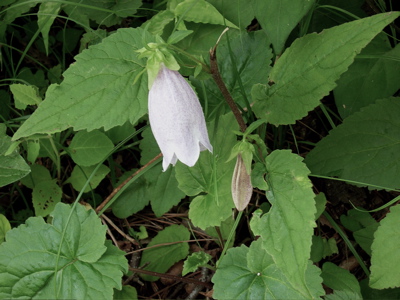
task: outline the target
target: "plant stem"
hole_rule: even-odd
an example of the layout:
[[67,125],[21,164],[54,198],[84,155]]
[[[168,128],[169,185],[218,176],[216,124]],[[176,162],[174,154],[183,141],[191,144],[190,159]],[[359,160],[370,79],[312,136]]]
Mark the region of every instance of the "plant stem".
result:
[[210,64],[211,74],[213,78],[221,92],[224,98],[228,104],[232,111],[239,125],[242,132],[246,132],[245,131],[247,127],[245,123],[241,113],[229,92],[220,74],[216,57],[216,48],[218,44],[216,44],[210,51]]
[[97,207],[95,211],[100,215],[103,213],[106,208],[106,206],[110,201],[113,198],[120,192],[121,193],[124,189],[125,186],[136,176],[141,173],[143,173],[144,170],[157,161],[162,157],[162,153],[160,153],[143,166],[130,176],[117,187],[116,187],[110,195]]
[[234,224],[230,232],[227,240],[225,244],[222,252],[219,259],[216,264],[216,269],[217,267],[217,270],[221,260],[224,257],[226,252],[229,247],[230,242],[235,232],[243,213],[243,211],[240,211],[237,216]]

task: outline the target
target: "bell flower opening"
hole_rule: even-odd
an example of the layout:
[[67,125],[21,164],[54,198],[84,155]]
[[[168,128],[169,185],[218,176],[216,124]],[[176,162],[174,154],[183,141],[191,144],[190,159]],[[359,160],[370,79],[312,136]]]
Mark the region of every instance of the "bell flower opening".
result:
[[167,169],[170,164],[175,165],[178,160],[190,167],[194,166],[198,159],[201,151],[205,150],[214,151],[210,143],[205,122],[203,111],[196,94],[191,87],[182,76],[177,72],[169,69],[162,64],[156,78],[151,87],[149,93],[148,105],[150,125],[154,136],[158,144],[163,155],[163,172]]

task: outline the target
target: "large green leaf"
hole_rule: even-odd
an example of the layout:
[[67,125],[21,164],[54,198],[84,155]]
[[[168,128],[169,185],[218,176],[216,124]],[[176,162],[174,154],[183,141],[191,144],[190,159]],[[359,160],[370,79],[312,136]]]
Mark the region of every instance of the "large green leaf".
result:
[[306,297],[310,297],[310,291],[307,285],[305,275],[309,259],[312,240],[313,230],[315,223],[314,219],[316,210],[312,185],[308,177],[309,171],[303,162],[301,157],[286,150],[274,150],[266,159],[267,180],[270,188],[266,193],[268,199],[272,206],[269,212],[261,217],[254,215],[251,224],[252,229],[254,233],[263,237],[263,246],[294,287]]
[[207,2],[211,3],[225,18],[231,21],[237,26],[242,29],[246,29],[250,24],[254,17],[253,7],[250,5],[248,0],[232,0],[228,1],[212,0],[207,0]]
[[347,117],[361,108],[373,103],[375,100],[392,96],[400,87],[400,82],[398,79],[400,76],[400,46],[391,49],[388,39],[384,33],[376,37],[356,58],[355,62],[349,67],[348,71],[343,74],[337,82],[337,86],[334,91],[335,100],[339,113],[343,118]]
[[[251,243],[249,248],[243,245],[240,247],[229,249],[223,258],[215,274],[212,279],[214,283],[214,290],[213,297],[217,299],[305,299],[303,295],[293,287],[284,274],[274,262],[273,258],[262,248],[263,241],[259,240]],[[323,294],[320,277],[315,283],[316,285],[313,289],[312,294],[317,297]],[[310,264],[307,273],[313,278],[313,273],[318,274],[318,269]]]
[[341,290],[341,291],[345,290],[349,291],[354,292],[358,295],[358,298],[361,298],[361,292],[359,284],[357,278],[347,270],[344,269],[330,262],[327,262],[323,264],[321,276],[323,279],[323,283],[330,288],[334,290]]
[[121,288],[122,271],[127,271],[127,262],[123,253],[105,239],[106,227],[102,225],[95,212],[78,204],[73,212],[69,205],[59,203],[52,214],[53,218],[51,224],[45,223],[42,217],[29,218],[26,223],[6,233],[6,242],[0,245],[0,298],[59,299],[112,299],[113,288]]
[[400,247],[400,229],[399,225],[400,211],[400,205],[391,207],[390,211],[382,221],[374,236],[375,238],[372,247],[371,267],[370,288],[381,289],[400,287],[400,262],[400,255],[399,251]]
[[310,9],[314,4],[315,0],[308,1],[300,0],[271,0],[267,1],[263,0],[256,0],[253,5],[254,7],[254,12],[257,19],[263,29],[267,34],[271,40],[276,54],[279,54],[283,51],[286,40],[290,33],[303,17]]
[[127,121],[134,123],[147,112],[147,76],[142,75],[134,85],[135,78],[145,69],[145,61],[138,58],[136,50],[143,47],[150,42],[154,42],[154,37],[140,28],[120,29],[112,35],[104,39],[102,43],[91,47],[75,57],[76,61],[64,74],[64,81],[59,85],[51,85],[48,90],[45,99],[34,113],[19,129],[14,136],[15,139],[31,135],[35,133],[56,133],[72,126],[76,131],[84,129],[89,131],[102,127],[106,130],[119,125],[123,125]]
[[[246,98],[250,103],[252,86],[257,83],[263,82],[268,75],[271,69],[272,51],[269,45],[268,37],[261,31],[247,33],[243,32],[237,36],[232,35],[228,32],[226,36],[220,41],[224,42],[217,48],[217,59],[220,72],[226,86],[231,94],[233,99],[242,107],[246,106]],[[201,98],[207,99],[210,116],[221,113],[218,109],[222,106],[228,107],[226,102],[213,79],[209,79],[202,82],[195,80],[193,82]],[[205,88],[205,94],[203,94],[203,84]],[[229,47],[227,42],[229,38]]]
[[4,124],[0,124],[0,186],[4,186],[11,183],[16,181],[26,176],[30,171],[30,167],[25,161],[19,154],[17,150],[13,151],[11,154],[6,156],[4,155],[12,144],[11,139],[6,133],[6,127]]
[[[152,249],[144,250],[142,254],[140,266],[149,263],[144,269],[160,273],[166,272],[173,264],[182,259],[186,258],[189,252],[189,244],[185,241],[189,240],[190,234],[187,228],[181,225],[171,225],[158,233],[148,245]],[[152,281],[158,280],[158,277],[147,275],[141,275],[145,280]],[[174,243],[169,245],[162,245],[166,243]],[[152,246],[161,245],[153,248]]]
[[69,148],[70,154],[75,163],[81,166],[91,166],[103,161],[108,153],[112,150],[114,146],[110,139],[103,133],[98,130],[95,130],[90,132],[83,131],[76,133],[71,142]]
[[343,123],[331,131],[329,135],[320,141],[317,145],[307,156],[305,160],[307,165],[314,174],[329,176],[336,176],[340,178],[360,182],[375,188],[378,186],[389,188],[400,188],[399,166],[396,162],[400,160],[400,138],[398,130],[400,126],[400,121],[398,117],[400,113],[400,98],[390,98],[388,99],[382,99],[345,119]]
[[213,154],[206,151],[202,152],[198,161],[194,167],[189,167],[179,162],[176,167],[176,177],[179,183],[179,188],[189,196],[195,196],[202,192],[203,194],[194,198],[190,204],[189,217],[192,221],[194,225],[204,229],[211,226],[218,226],[231,215],[234,205],[231,193],[231,183],[235,160],[227,162],[232,148],[236,142],[236,136],[232,131],[238,129],[238,125],[232,113],[219,117],[218,123],[213,122],[207,127],[214,129],[210,133],[210,140],[213,147]]
[[253,109],[258,117],[274,125],[287,124],[293,124],[297,120],[305,116],[308,112],[318,105],[321,98],[327,95],[336,86],[335,82],[353,61],[355,56],[387,25],[398,17],[400,13],[394,12],[390,13],[380,14],[371,17],[351,22],[325,30],[319,34],[313,33],[296,40],[283,54],[277,61],[269,77],[270,84],[259,84],[254,86],[252,92],[254,103]]
[[204,0],[183,0],[173,10],[177,17],[180,17],[189,22],[201,23],[219,25],[227,26],[237,28],[237,26],[226,19],[224,17],[213,5]]

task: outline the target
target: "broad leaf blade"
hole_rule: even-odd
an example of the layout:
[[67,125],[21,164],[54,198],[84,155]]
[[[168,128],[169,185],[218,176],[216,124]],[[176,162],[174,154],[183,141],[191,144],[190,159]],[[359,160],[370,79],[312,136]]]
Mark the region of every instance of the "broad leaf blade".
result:
[[382,99],[345,119],[343,123],[331,131],[329,135],[320,141],[317,145],[307,156],[305,160],[307,165],[313,173],[328,176],[336,176],[340,178],[359,182],[376,189],[376,186],[396,189],[400,187],[399,166],[396,162],[400,160],[400,137],[398,133],[398,128],[400,128],[400,121],[398,117],[400,113],[400,98],[391,98],[389,99]]
[[[147,246],[150,247],[161,244],[178,242],[175,244],[167,245],[163,245],[143,251],[140,265],[144,265],[146,263],[150,264],[143,269],[161,273],[166,272],[173,264],[187,256],[189,251],[189,244],[185,241],[189,240],[190,234],[186,227],[179,225],[171,225],[158,233]],[[141,275],[145,280],[154,281],[158,279],[158,277],[147,275]]]
[[303,162],[301,157],[292,153],[287,150],[275,150],[266,159],[267,179],[270,189],[267,193],[267,197],[272,206],[269,212],[260,218],[253,217],[251,226],[254,233],[263,237],[263,246],[272,257],[277,265],[296,289],[302,293],[306,298],[310,296],[310,292],[307,286],[305,275],[310,255],[313,231],[315,224],[314,218],[316,211],[313,191],[311,182],[308,178],[309,171]]
[[399,225],[400,211],[400,205],[391,207],[390,212],[380,223],[380,225],[374,235],[375,238],[372,246],[370,288],[381,289],[400,287],[400,270],[398,267],[400,264],[400,256],[399,252],[400,244],[400,229]]
[[[213,297],[217,299],[304,299],[303,295],[293,287],[284,274],[274,262],[273,258],[263,249],[261,239],[252,243],[249,249],[242,245],[241,247],[229,249],[220,264],[215,274],[212,279],[214,283],[214,292]],[[323,294],[323,290],[318,279],[316,282],[320,287],[313,288],[313,294],[317,297]],[[308,273],[311,277],[314,277],[315,267],[310,265]]]
[[76,56],[76,62],[64,74],[64,81],[59,85],[51,85],[47,91],[46,98],[34,113],[19,129],[13,138],[17,139],[37,133],[52,133],[59,132],[72,126],[76,131],[84,129],[89,131],[103,127],[107,130],[118,125],[122,125],[127,121],[134,123],[147,112],[147,76],[141,76],[137,82],[133,85],[135,78],[145,69],[145,61],[138,58],[138,53],[134,51],[143,47],[150,42],[154,42],[154,37],[141,28],[120,29],[114,34],[103,40],[101,44],[96,45]]
[[356,293],[358,296],[358,298],[361,298],[361,292],[359,284],[357,278],[347,270],[341,268],[330,262],[327,262],[323,264],[321,276],[323,279],[323,283],[330,288],[334,290],[349,291]]
[[0,124],[0,186],[4,186],[8,184],[12,183],[26,176],[30,171],[30,167],[15,149],[11,154],[6,156],[4,155],[8,150],[12,143],[10,137],[6,133],[6,127],[4,124]]
[[[28,219],[26,223],[8,232],[6,236],[6,242],[0,245],[0,279],[2,283],[0,287],[0,298],[16,298],[20,297],[38,299],[111,299],[114,288],[121,288],[121,282],[122,270],[127,271],[127,262],[122,252],[105,240],[106,227],[103,226],[93,210],[86,210],[82,205],[77,205],[76,209],[71,213],[71,206],[59,203],[53,213],[53,224],[46,224],[41,216]],[[62,251],[58,257],[59,247]],[[66,234],[62,235],[64,229]]]
[[204,0],[184,0],[175,7],[174,12],[177,17],[181,17],[185,20],[190,22],[210,24],[227,26],[237,28],[237,26],[225,19],[223,15],[211,4]]
[[292,30],[297,26],[299,22],[314,4],[315,1],[293,0],[271,0],[267,1],[263,0],[256,0],[254,4],[254,12],[257,19],[263,29],[267,34],[271,40],[276,54],[280,54],[282,51],[287,38]]
[[327,95],[336,86],[335,82],[354,60],[355,55],[361,51],[384,27],[398,17],[400,13],[391,13],[379,14],[371,17],[351,22],[325,30],[319,34],[313,33],[298,39],[283,54],[276,63],[270,75],[269,81],[275,84],[271,85],[254,85],[252,92],[254,103],[253,109],[257,116],[274,125],[289,124],[294,124],[296,120],[306,116],[307,112],[311,110],[318,105],[321,98]]
[[69,146],[71,157],[75,163],[81,166],[91,166],[96,164],[100,162],[105,159],[107,154],[112,150],[114,146],[110,139],[103,133],[98,130],[95,130],[90,132],[82,131],[77,133],[73,138]]

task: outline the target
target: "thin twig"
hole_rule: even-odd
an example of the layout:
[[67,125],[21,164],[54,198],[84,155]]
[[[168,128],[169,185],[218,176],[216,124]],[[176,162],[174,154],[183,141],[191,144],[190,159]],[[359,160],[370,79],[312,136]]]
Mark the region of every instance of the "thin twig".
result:
[[202,285],[206,287],[211,289],[213,285],[208,282],[202,282],[198,280],[173,275],[169,274],[160,273],[151,271],[134,268],[129,267],[129,271],[130,270],[137,273],[144,274],[157,277],[166,278],[181,282],[189,283],[197,285]]
[[151,248],[155,248],[165,246],[173,245],[183,243],[195,242],[200,241],[210,241],[210,240],[214,241],[218,241],[218,239],[198,239],[194,240],[189,240],[172,242],[168,242],[155,245],[144,248],[142,248],[126,253],[126,255],[138,252],[140,252],[151,249]]
[[247,127],[245,123],[241,113],[229,92],[220,74],[217,61],[216,53],[216,49],[218,45],[219,39],[218,41],[214,47],[210,50],[210,66],[211,74],[213,78],[221,92],[224,98],[228,104],[232,111],[239,125],[242,132],[246,132],[245,131]]
[[119,233],[124,237],[130,242],[135,245],[138,245],[138,242],[134,239],[129,236],[120,229],[119,228],[119,227],[114,224],[108,217],[103,214],[101,217],[102,218],[108,223]]
[[102,223],[107,226],[107,232],[108,234],[111,238],[116,247],[119,249],[118,243],[114,236],[113,235],[111,231],[108,227],[104,219],[103,218]]
[[159,154],[148,162],[130,176],[124,181],[116,188],[113,191],[96,209],[96,213],[99,213],[104,207],[119,191],[124,186],[134,177],[145,169],[155,161],[161,157],[162,157],[162,153]]

